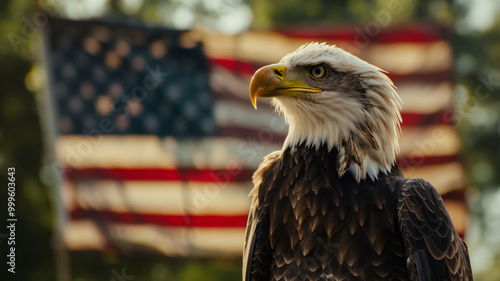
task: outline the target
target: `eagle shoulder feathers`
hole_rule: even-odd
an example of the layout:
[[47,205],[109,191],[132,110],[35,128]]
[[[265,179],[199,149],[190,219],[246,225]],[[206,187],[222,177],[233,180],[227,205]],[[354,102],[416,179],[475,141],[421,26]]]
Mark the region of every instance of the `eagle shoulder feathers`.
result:
[[263,67],[256,72],[250,84],[250,98],[255,107],[257,98],[272,97],[272,103],[289,125],[289,132],[282,149],[267,156],[254,174],[251,206],[246,233],[243,261],[243,280],[412,280],[472,280],[472,276],[467,247],[455,230],[441,198],[433,186],[421,179],[405,179],[395,162],[400,132],[400,113],[401,101],[391,80],[378,68],[338,48],[324,44],[312,43],[302,46],[294,52],[285,56],[279,63]]

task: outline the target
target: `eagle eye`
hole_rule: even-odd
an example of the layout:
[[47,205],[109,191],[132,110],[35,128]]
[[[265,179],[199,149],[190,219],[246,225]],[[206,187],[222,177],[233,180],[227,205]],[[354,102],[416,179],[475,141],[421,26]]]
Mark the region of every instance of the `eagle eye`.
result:
[[321,64],[311,67],[309,73],[312,77],[316,79],[325,77],[327,73],[327,70],[325,66]]

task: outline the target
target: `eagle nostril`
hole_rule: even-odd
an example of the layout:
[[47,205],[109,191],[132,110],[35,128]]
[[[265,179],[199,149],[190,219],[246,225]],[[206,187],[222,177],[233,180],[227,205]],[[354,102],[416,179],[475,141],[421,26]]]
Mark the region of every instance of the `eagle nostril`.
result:
[[281,78],[283,78],[283,71],[282,69],[274,68],[273,67],[273,71],[276,77]]

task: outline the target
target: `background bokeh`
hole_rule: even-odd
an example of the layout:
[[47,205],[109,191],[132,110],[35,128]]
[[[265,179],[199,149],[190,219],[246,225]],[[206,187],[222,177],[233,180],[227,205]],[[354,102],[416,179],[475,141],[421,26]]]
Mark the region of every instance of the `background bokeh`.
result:
[[[496,0],[437,0],[433,1],[387,0],[372,1],[364,0],[334,1],[321,0],[299,1],[231,0],[205,1],[201,0],[175,1],[145,0],[52,0],[48,1],[6,0],[0,2],[0,79],[2,87],[0,94],[0,176],[2,184],[7,182],[5,170],[12,166],[16,167],[17,189],[17,213],[20,220],[16,227],[17,249],[17,272],[14,280],[53,280],[66,274],[63,266],[67,257],[54,250],[58,244],[54,231],[54,207],[50,182],[43,175],[44,155],[48,147],[43,148],[39,103],[42,82],[39,68],[41,41],[36,27],[27,27],[27,22],[35,22],[39,11],[52,11],[51,16],[73,19],[103,18],[113,20],[142,22],[154,26],[211,31],[235,35],[250,29],[269,29],[295,25],[329,25],[348,24],[361,25],[374,19],[374,11],[380,11],[397,2],[404,8],[390,20],[393,25],[411,22],[432,22],[449,30],[454,59],[454,99],[455,126],[463,141],[462,159],[468,173],[469,185],[468,197],[470,222],[466,237],[470,247],[471,259],[476,280],[500,280],[500,172],[500,116],[500,6]],[[125,257],[111,254],[82,253],[71,257],[70,263],[73,280],[118,280],[117,274],[137,280],[239,280],[241,271],[240,260],[200,258],[196,259],[144,258]],[[4,254],[6,230],[0,230],[0,245]],[[6,202],[6,192],[0,192],[1,202]],[[28,34],[17,38],[15,34]],[[0,220],[5,221],[4,211]]]

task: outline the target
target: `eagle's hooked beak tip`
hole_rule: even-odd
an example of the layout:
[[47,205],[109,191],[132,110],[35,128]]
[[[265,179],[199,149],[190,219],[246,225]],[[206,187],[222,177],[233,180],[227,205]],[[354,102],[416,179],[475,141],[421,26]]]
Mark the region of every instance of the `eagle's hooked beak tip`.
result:
[[251,102],[253,106],[255,109],[256,111],[257,109],[257,105],[256,101],[257,97],[256,95],[252,96],[251,97]]
[[252,78],[250,84],[249,93],[250,91],[250,99],[254,108],[257,109],[257,97],[271,97],[274,90],[278,89],[283,87],[283,77],[276,76],[275,67],[286,70],[286,66],[269,65],[263,67],[256,71],[256,72]]

